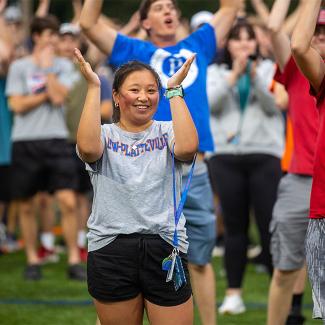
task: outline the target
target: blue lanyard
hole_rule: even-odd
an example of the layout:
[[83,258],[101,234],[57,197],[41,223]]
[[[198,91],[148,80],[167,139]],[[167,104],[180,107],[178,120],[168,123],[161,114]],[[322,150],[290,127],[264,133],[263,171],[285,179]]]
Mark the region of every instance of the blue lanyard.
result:
[[197,155],[195,154],[191,168],[190,172],[189,173],[187,181],[181,196],[181,199],[177,208],[176,210],[176,187],[175,166],[174,145],[173,147],[172,154],[172,160],[173,182],[173,193],[174,213],[175,225],[175,229],[173,237],[173,245],[176,249],[178,247],[178,243],[177,226],[181,215],[183,210],[187,195],[190,185],[193,174],[196,158]]

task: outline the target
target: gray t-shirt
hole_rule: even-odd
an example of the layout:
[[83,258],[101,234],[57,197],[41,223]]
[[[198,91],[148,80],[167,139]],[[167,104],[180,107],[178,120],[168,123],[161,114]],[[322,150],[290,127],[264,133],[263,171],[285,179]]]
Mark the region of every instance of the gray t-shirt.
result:
[[[69,137],[65,121],[63,106],[54,106],[48,101],[33,109],[23,114],[15,114],[12,135],[12,141],[37,140],[45,140],[57,138],[61,139]],[[29,95],[38,93],[44,90],[46,79],[46,74],[43,69],[36,65],[31,56],[14,61],[10,67],[6,87],[6,96],[23,95]],[[72,87],[73,80],[71,76],[73,72],[73,64],[65,58],[54,58],[53,68],[60,83],[64,85],[68,88]]]
[[[143,132],[131,133],[123,130],[115,124],[107,124],[102,126],[102,140],[104,144],[104,154],[96,163],[86,164],[86,168],[89,172],[94,190],[92,212],[88,221],[88,247],[89,251],[97,250],[113,241],[118,234],[142,233],[147,234],[158,234],[171,245],[175,227],[172,182],[172,161],[171,148],[174,138],[172,122],[161,122],[153,121],[152,125]],[[188,245],[185,227],[185,218],[183,214],[178,224],[179,247],[182,252],[187,252]],[[177,193],[177,203],[180,198],[182,166],[181,162],[175,161],[175,169]]]

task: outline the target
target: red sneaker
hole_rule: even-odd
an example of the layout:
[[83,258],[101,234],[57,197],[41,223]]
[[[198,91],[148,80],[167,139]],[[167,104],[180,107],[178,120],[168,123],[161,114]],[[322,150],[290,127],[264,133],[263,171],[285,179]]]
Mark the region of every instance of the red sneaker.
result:
[[38,255],[41,264],[53,263],[57,263],[59,260],[59,255],[53,250],[49,250],[42,246],[41,246],[38,251]]
[[80,254],[80,258],[82,262],[87,262],[87,260],[88,252],[86,248],[81,248],[80,246],[79,250]]

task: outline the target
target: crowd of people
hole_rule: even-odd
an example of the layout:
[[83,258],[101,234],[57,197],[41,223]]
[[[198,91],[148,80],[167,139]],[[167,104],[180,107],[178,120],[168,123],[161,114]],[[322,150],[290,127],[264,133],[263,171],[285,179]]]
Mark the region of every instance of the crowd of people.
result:
[[54,228],[59,217],[67,255],[67,275],[71,280],[86,281],[98,315],[98,324],[142,324],[144,307],[151,324],[193,324],[193,301],[197,305],[202,325],[217,324],[215,271],[210,261],[222,224],[224,241],[224,263],[227,285],[225,296],[218,310],[222,314],[240,314],[246,311],[242,291],[250,241],[249,231],[251,223],[255,223],[261,247],[258,259],[270,276],[267,325],[303,324],[302,305],[307,272],[312,287],[315,318],[325,319],[325,293],[323,267],[325,202],[324,105],[325,9],[321,8],[321,0],[300,0],[288,17],[291,0],[275,0],[270,8],[261,0],[249,0],[256,15],[248,15],[245,0],[221,0],[217,12],[200,11],[189,20],[183,19],[176,0],[142,0],[138,10],[124,26],[102,13],[103,0],[72,0],[74,16],[70,22],[60,22],[50,12],[50,0],[41,0],[27,32],[23,27],[20,6],[8,6],[5,0],[0,0],[0,245],[2,252],[11,252],[23,246],[26,254],[26,265],[22,276],[29,281],[42,279],[42,263],[58,261]]

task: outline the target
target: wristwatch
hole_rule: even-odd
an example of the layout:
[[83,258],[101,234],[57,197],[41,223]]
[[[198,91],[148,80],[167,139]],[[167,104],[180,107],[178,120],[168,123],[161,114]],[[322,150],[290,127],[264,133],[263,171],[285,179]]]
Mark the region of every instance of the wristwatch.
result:
[[165,92],[165,97],[168,99],[173,98],[171,97],[179,96],[183,98],[184,96],[184,91],[182,85],[179,85],[171,88],[167,88]]

